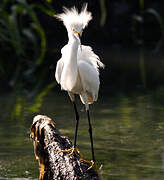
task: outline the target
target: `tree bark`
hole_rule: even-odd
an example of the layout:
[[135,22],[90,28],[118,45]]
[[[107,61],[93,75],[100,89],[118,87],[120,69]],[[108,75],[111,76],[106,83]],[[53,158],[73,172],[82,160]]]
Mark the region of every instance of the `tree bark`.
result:
[[33,139],[34,151],[34,153],[37,160],[38,158],[40,169],[40,176],[39,180],[100,180],[96,171],[92,168],[89,171],[88,169],[90,165],[87,163],[80,160],[80,155],[77,153],[72,154],[71,157],[68,153],[58,152],[61,150],[70,149],[72,146],[72,144],[68,137],[62,136],[60,136],[58,130],[57,132],[55,124],[49,117],[42,115],[38,115],[34,117],[33,123],[31,127],[31,138]]

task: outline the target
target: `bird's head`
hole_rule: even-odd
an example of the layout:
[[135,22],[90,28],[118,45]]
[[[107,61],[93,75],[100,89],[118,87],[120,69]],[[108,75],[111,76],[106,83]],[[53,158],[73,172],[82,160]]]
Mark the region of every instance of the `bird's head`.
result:
[[64,12],[61,14],[56,15],[57,18],[62,21],[65,26],[67,30],[69,35],[73,35],[75,38],[79,39],[79,36],[81,36],[84,28],[88,25],[89,22],[92,18],[91,12],[88,12],[87,9],[87,4],[85,4],[82,9],[80,13],[78,11],[75,7],[68,9],[64,7],[63,10]]

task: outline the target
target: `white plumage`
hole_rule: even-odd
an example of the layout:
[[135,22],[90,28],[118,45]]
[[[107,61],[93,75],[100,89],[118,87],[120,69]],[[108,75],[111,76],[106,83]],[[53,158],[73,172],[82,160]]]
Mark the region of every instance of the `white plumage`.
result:
[[61,51],[62,57],[57,63],[56,71],[55,75],[57,82],[61,85],[61,89],[68,91],[72,101],[74,101],[74,94],[79,94],[83,103],[87,106],[97,100],[100,82],[99,77],[99,67],[104,67],[104,64],[100,61],[99,56],[95,54],[90,46],[81,45],[80,40],[77,34],[81,34],[83,29],[87,26],[92,17],[90,12],[87,11],[87,6],[85,5],[79,14],[75,7],[70,10],[65,8],[64,9],[64,13],[57,15],[58,19],[62,20],[68,32],[68,37],[69,39],[68,44],[63,47]]
[[79,29],[80,30],[85,28],[88,24],[88,23],[92,18],[91,13],[87,11],[87,4],[85,4],[82,9],[80,13],[78,13],[78,10],[74,7],[70,9],[65,8],[65,7],[63,8],[64,12],[64,13],[56,15],[56,16],[59,20],[63,21],[63,22],[65,26],[68,31],[73,29],[71,28],[73,27],[77,30]]
[[63,150],[60,152],[70,152],[72,155],[75,151],[79,154],[79,150],[77,150],[76,143],[78,128],[79,120],[79,116],[76,105],[75,100],[74,94],[80,95],[81,100],[83,104],[85,104],[88,119],[90,139],[91,143],[92,156],[91,165],[88,169],[92,168],[95,161],[94,150],[93,145],[92,128],[90,119],[89,108],[89,104],[90,104],[97,100],[100,82],[99,77],[99,68],[105,65],[100,61],[99,56],[95,54],[90,46],[81,45],[81,43],[79,35],[81,35],[83,30],[88,24],[88,23],[92,18],[91,13],[87,11],[87,5],[85,5],[79,14],[75,7],[71,9],[64,8],[64,13],[60,14],[56,16],[59,20],[63,21],[68,33],[68,44],[63,47],[61,51],[62,57],[57,63],[55,76],[57,81],[61,86],[61,89],[67,91],[73,103],[75,112],[76,122],[76,126],[74,140],[74,147],[68,150]]

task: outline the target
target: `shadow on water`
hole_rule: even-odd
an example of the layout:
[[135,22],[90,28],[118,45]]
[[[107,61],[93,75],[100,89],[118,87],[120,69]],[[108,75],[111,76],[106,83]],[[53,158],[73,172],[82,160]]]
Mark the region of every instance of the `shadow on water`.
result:
[[[144,180],[152,180],[156,179],[161,180],[164,178],[164,145],[163,141],[164,137],[164,124],[163,120],[164,114],[164,87],[155,91],[144,93],[133,93],[129,95],[123,94],[121,93],[111,97],[106,94],[102,96],[100,92],[99,101],[92,106],[91,107],[91,115],[94,129],[93,130],[95,147],[97,162],[102,168],[101,174],[103,180],[125,180],[141,179]],[[49,92],[45,89],[48,93],[43,93],[32,99],[25,97],[19,93],[12,93],[1,97],[0,112],[1,112],[0,123],[0,179],[20,179],[36,179],[39,175],[38,164],[34,156],[32,143],[29,138],[30,128],[34,115],[39,114],[45,114],[52,118],[56,123],[57,127],[62,135],[66,135],[73,139],[74,129],[74,118],[72,105],[66,93]],[[90,145],[88,131],[88,126],[85,112],[83,107],[78,100],[78,108],[80,112],[80,124],[78,140],[79,148],[86,159],[91,159]]]

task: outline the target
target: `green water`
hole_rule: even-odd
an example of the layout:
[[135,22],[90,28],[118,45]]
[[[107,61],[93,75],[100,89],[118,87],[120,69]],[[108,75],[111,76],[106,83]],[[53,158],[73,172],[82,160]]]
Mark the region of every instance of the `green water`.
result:
[[[164,89],[160,89],[153,92],[124,94],[120,93],[114,95],[106,93],[100,93],[98,102],[91,106],[91,117],[93,128],[93,132],[95,149],[95,153],[98,164],[102,169],[100,173],[103,180],[164,180]],[[1,95],[0,100],[0,171],[0,179],[23,180],[34,179],[38,179],[39,173],[38,163],[35,159],[33,152],[33,147],[32,142],[29,137],[31,123],[34,116],[38,114],[45,114],[52,118],[56,123],[57,127],[62,135],[66,135],[73,139],[74,131],[74,120],[73,107],[66,92],[54,93],[56,92],[50,92],[46,95],[43,93],[31,99],[21,96],[19,92],[15,93]],[[91,158],[90,144],[88,132],[88,125],[84,108],[78,100],[78,107],[80,115],[80,125],[78,137],[78,142],[79,148],[86,160]]]

